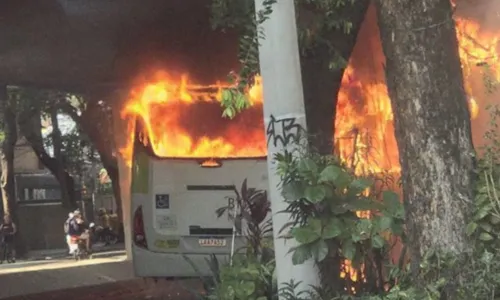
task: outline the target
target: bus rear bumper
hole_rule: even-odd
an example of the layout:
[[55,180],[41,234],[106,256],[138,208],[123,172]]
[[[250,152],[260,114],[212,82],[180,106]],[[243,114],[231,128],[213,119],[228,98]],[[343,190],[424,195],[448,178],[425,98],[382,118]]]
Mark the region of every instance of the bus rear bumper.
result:
[[[170,277],[190,277],[209,276],[213,275],[210,269],[209,261],[211,256],[210,253],[185,254],[181,253],[167,253],[153,252],[149,250],[137,247],[134,244],[133,249],[133,263],[136,277],[153,277],[157,278]],[[229,254],[217,254],[216,257],[220,265],[229,262]]]

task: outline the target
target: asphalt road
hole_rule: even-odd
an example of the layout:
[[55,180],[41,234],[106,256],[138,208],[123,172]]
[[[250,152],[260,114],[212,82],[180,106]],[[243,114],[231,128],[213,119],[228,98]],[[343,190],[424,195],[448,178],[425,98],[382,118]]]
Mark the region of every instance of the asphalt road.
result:
[[[37,271],[46,269],[50,269],[64,267],[72,267],[84,264],[84,262],[75,262],[70,256],[64,257],[59,256],[55,258],[43,258],[32,260],[19,260],[13,264],[4,262],[3,264],[0,264],[0,276],[3,274],[31,271]],[[94,254],[94,259],[97,259],[96,263],[98,263],[104,258],[119,258],[123,259],[126,251],[108,251]]]
[[185,290],[186,285],[193,289],[200,289],[199,281],[195,280],[181,281],[173,281],[161,280],[157,281],[139,279],[134,277],[132,265],[120,251],[101,253],[91,260],[77,261],[70,259],[58,259],[18,262],[14,264],[6,264],[0,265],[0,299],[38,299],[42,300],[50,299],[54,300],[61,299],[91,299],[95,300],[100,299],[116,300],[121,299],[165,299],[188,300],[193,299],[192,295]]
[[64,259],[45,261],[21,262],[14,264],[8,264],[0,266],[0,298],[23,295],[70,288],[134,279],[133,271],[131,262],[125,260],[125,256],[122,255],[75,262],[77,261],[68,259]]

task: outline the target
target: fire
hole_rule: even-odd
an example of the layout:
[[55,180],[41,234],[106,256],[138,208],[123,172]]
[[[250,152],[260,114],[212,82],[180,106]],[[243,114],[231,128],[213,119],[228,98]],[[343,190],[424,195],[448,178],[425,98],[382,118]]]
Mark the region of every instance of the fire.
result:
[[[195,158],[212,157],[261,157],[266,155],[266,147],[263,126],[254,120],[262,120],[262,102],[260,78],[256,78],[254,86],[248,90],[248,95],[252,102],[254,112],[243,114],[232,120],[225,120],[220,117],[220,102],[222,89],[229,86],[218,83],[211,86],[203,86],[192,84],[186,75],[177,80],[163,73],[158,73],[155,80],[133,91],[129,100],[121,113],[122,118],[127,118],[132,129],[137,120],[142,125],[142,131],[140,137],[143,143],[150,145],[154,153],[160,157],[191,157]],[[132,143],[134,139],[135,130],[129,130],[129,141],[126,147],[121,150],[123,156],[129,160],[132,154]]]
[[[202,165],[208,167],[219,165],[213,158],[246,157],[261,157],[266,155],[267,151],[262,112],[262,79],[257,75],[253,86],[246,92],[252,106],[232,120],[221,118],[220,102],[222,89],[230,85],[219,83],[207,86],[193,84],[187,75],[175,78],[159,72],[154,79],[133,89],[129,99],[120,115],[129,121],[127,131],[129,135],[128,144],[120,150],[126,161],[131,162],[136,120],[141,124],[140,138],[143,143],[149,145],[158,157],[202,158],[207,159]],[[345,71],[338,97],[335,125],[335,150],[344,162],[351,166],[357,174],[372,174],[387,171],[393,174],[399,174],[400,170],[398,149],[394,135],[393,118],[390,99],[388,95],[383,67],[385,61],[380,43],[374,11],[372,7],[366,21],[359,34],[359,41]],[[456,24],[460,58],[462,63],[464,79],[471,119],[476,119],[480,114],[480,107],[486,97],[483,76],[488,75],[499,81],[500,73],[498,66],[498,47],[500,32],[493,32],[482,29],[480,23],[466,19],[457,19]],[[343,266],[341,277],[349,277],[353,282],[363,277],[347,260]],[[361,217],[370,217],[367,212],[357,214]]]
[[[225,158],[232,157],[261,157],[266,155],[266,148],[261,107],[263,98],[261,77],[257,76],[253,85],[247,93],[252,105],[252,113],[244,112],[231,121],[220,117],[221,90],[230,86],[219,82],[213,85],[198,85],[191,83],[187,74],[176,79],[160,71],[152,81],[135,88],[121,113],[122,118],[129,120],[129,143],[121,151],[125,158],[130,161],[136,120],[142,125],[142,131],[140,137],[143,143],[150,145],[155,154],[161,157]],[[355,62],[361,55],[356,52],[366,51],[366,47],[356,47],[344,75],[338,97],[337,114],[335,121],[336,150],[342,159],[354,168],[357,174],[377,173],[387,170],[395,173],[399,172],[397,147],[393,132],[393,116],[382,70],[366,70],[367,66],[373,68],[373,64],[367,63],[360,65]],[[479,112],[478,103],[474,100],[475,92],[471,87],[470,80],[477,72],[478,66],[487,63],[491,67],[498,58],[497,47],[499,34],[481,33],[479,24],[468,20],[457,20],[457,27],[464,77],[469,98],[469,106],[472,119],[476,118]],[[383,57],[379,40],[371,44],[372,52],[379,53],[368,59]],[[500,79],[500,69],[493,68],[494,76]],[[373,30],[368,31],[373,36]]]

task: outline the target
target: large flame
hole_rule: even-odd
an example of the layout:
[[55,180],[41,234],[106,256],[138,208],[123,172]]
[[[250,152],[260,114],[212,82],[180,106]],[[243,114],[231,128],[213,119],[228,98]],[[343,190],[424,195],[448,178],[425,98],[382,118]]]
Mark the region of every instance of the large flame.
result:
[[[221,89],[229,86],[221,83],[207,86],[197,85],[190,82],[187,75],[177,78],[170,77],[166,72],[159,72],[154,79],[133,89],[130,98],[121,113],[122,117],[130,121],[128,130],[130,134],[128,145],[121,150],[127,161],[130,161],[135,130],[134,126],[137,119],[142,126],[142,141],[149,144],[156,155],[163,157],[260,157],[266,155],[266,144],[262,116],[262,87],[260,77],[256,78],[254,85],[247,91],[253,106],[232,120],[222,119],[220,115],[220,103]],[[338,97],[337,114],[335,121],[336,150],[343,160],[353,167],[358,174],[378,172],[385,170],[399,172],[398,156],[393,127],[393,117],[382,68],[383,57],[378,36],[369,26],[364,26],[359,38],[370,45],[372,56],[366,55],[366,45],[357,45],[344,75]],[[500,78],[500,69],[496,69],[498,34],[490,32],[483,33],[479,24],[469,20],[457,20],[457,28],[466,87],[470,99],[469,104],[472,118],[477,117],[479,108],[474,98],[482,96],[481,92],[473,89],[472,79],[488,62],[489,69],[496,78]],[[368,17],[366,22],[370,22],[373,18]]]
[[[128,101],[121,113],[122,117],[128,120],[128,144],[120,150],[126,162],[131,160],[136,120],[141,124],[141,141],[150,145],[155,154],[161,157],[225,158],[232,157],[264,157],[267,151],[262,112],[262,86],[260,77],[256,77],[254,85],[247,91],[252,102],[252,106],[232,120],[222,119],[220,105],[221,91],[227,84],[217,83],[211,86],[202,86],[191,83],[186,75],[180,78],[173,78],[164,73],[159,73],[154,79],[134,88]],[[345,71],[338,97],[335,125],[335,150],[343,160],[353,168],[357,174],[378,173],[384,171],[398,174],[400,170],[398,151],[394,135],[393,116],[386,86],[383,66],[385,62],[380,42],[374,8],[372,6],[359,34],[358,42]],[[456,24],[460,58],[462,63],[465,87],[469,101],[469,109],[472,121],[478,118],[491,98],[485,85],[488,76],[495,80],[500,80],[500,69],[498,63],[500,32],[482,28],[481,24],[473,20],[457,18]],[[359,274],[346,262],[340,277],[349,277],[353,282],[363,278],[363,274]],[[477,140],[482,132],[474,135]]]

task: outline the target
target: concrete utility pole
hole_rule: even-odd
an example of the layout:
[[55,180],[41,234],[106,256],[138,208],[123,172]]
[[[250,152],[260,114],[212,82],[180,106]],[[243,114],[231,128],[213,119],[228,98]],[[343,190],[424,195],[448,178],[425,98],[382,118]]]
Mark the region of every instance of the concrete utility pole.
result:
[[[318,272],[312,260],[294,267],[288,250],[297,245],[295,241],[279,238],[279,231],[289,220],[289,215],[277,213],[285,209],[287,205],[284,200],[278,187],[281,178],[276,174],[276,168],[273,158],[274,154],[286,150],[292,151],[299,146],[297,140],[298,136],[306,133],[306,122],[299,54],[294,0],[279,0],[273,6],[273,11],[268,20],[263,23],[265,39],[260,40],[259,51],[260,69],[263,82],[264,106],[264,118],[267,136],[269,193],[272,205],[274,234],[274,241],[277,269],[277,279],[280,284],[293,280],[302,282],[301,289],[308,289],[310,285],[315,285],[319,283]],[[257,13],[263,9],[263,0],[255,0]]]
[[[120,186],[120,192],[122,209],[125,244],[126,252],[128,261],[132,259],[132,240],[131,231],[132,233],[131,224],[131,193],[130,189],[131,185],[131,169],[127,164],[123,156],[117,154],[119,172]],[[120,109],[113,109],[113,123],[115,135],[115,140],[116,148],[119,149],[127,143],[128,136],[127,127],[127,121],[122,119],[120,115]],[[126,91],[118,90],[113,95],[114,99],[113,100],[123,104],[128,94]]]

